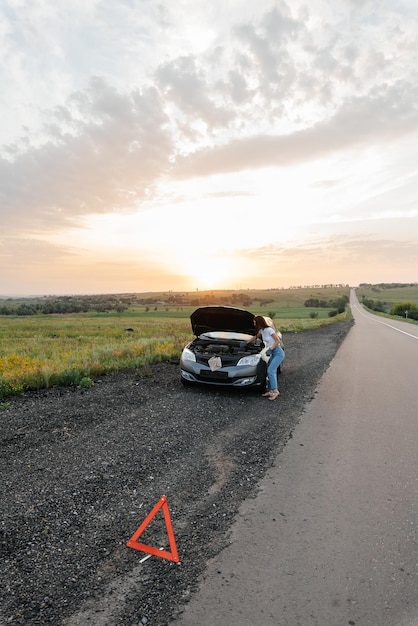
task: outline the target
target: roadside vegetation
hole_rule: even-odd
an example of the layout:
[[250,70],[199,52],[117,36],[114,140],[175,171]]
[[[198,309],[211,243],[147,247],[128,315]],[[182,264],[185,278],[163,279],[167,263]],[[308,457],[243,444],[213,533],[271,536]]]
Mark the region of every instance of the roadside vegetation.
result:
[[[282,332],[296,332],[349,319],[351,314],[347,304],[349,291],[348,285],[286,289],[176,293],[105,295],[82,297],[6,298],[0,299],[0,399],[32,389],[47,388],[56,385],[76,385],[89,388],[98,376],[114,371],[134,369],[139,377],[150,375],[150,365],[165,360],[178,359],[185,344],[192,339],[189,315],[198,307],[210,304],[234,306],[272,317]],[[8,404],[0,403],[0,410]]]
[[408,283],[404,284],[396,283],[383,283],[375,285],[362,284],[358,287],[357,292],[358,299],[365,307],[374,312],[387,317],[401,318],[412,323],[418,323],[418,283]]

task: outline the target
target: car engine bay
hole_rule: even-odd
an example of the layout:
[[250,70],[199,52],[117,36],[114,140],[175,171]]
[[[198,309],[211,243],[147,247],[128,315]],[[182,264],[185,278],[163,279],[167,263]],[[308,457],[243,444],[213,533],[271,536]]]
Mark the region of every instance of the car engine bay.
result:
[[195,354],[203,357],[208,356],[217,356],[226,355],[243,356],[247,354],[258,354],[262,349],[264,345],[262,341],[257,340],[249,344],[243,345],[245,342],[238,340],[232,340],[227,341],[223,340],[215,341],[212,339],[205,339],[199,338],[194,341],[190,347],[195,353]]

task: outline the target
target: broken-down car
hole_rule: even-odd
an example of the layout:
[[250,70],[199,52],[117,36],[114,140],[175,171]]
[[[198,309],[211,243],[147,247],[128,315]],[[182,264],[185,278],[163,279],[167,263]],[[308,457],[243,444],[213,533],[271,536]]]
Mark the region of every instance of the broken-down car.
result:
[[[228,386],[239,388],[255,388],[265,391],[267,384],[267,369],[268,359],[264,342],[259,338],[248,344],[247,342],[255,335],[254,314],[245,310],[224,306],[204,306],[195,310],[190,317],[192,329],[195,338],[183,349],[180,360],[180,378],[183,385],[202,384],[207,385]],[[281,334],[276,328],[273,322],[269,317],[265,317],[267,324],[272,327],[282,340]]]

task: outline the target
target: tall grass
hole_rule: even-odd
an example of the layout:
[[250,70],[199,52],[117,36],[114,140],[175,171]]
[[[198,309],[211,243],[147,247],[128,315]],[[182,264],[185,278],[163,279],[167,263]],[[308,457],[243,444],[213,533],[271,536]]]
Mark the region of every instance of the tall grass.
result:
[[[155,362],[176,357],[190,336],[190,325],[187,320],[144,320],[132,327],[132,319],[106,316],[100,319],[83,314],[82,316],[31,316],[26,318],[2,317],[0,329],[0,397],[18,393],[28,389],[47,388],[53,385],[79,384],[82,379],[91,378],[113,371],[128,369],[143,369]],[[133,327],[133,332],[124,329]]]

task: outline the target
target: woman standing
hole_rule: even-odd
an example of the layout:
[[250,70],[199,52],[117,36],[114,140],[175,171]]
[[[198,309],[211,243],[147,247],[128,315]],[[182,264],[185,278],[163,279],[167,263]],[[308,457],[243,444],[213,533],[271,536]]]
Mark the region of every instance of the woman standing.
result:
[[254,319],[256,334],[248,343],[253,342],[256,338],[261,338],[265,344],[267,348],[266,354],[271,356],[267,368],[267,373],[269,384],[269,388],[267,392],[262,395],[274,401],[279,396],[277,372],[279,366],[282,362],[285,356],[285,353],[281,345],[281,340],[274,328],[268,325],[264,317],[258,314]]

